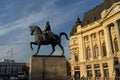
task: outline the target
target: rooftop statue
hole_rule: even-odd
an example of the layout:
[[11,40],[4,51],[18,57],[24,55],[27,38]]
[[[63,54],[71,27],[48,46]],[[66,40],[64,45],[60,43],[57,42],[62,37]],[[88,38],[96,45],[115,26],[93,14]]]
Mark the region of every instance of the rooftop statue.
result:
[[64,55],[64,49],[62,45],[61,44],[61,36],[64,35],[68,41],[69,39],[66,33],[65,32],[61,32],[59,35],[55,34],[51,31],[51,27],[50,26],[49,21],[46,22],[45,30],[43,31],[41,30],[39,26],[35,25],[30,26],[30,31],[32,36],[33,34],[35,37],[35,41],[34,42],[30,42],[30,46],[32,50],[33,50],[33,49],[32,45],[35,44],[33,45],[38,45],[38,47],[37,52],[33,55],[37,55],[39,51],[41,45],[47,45],[51,44],[52,48],[52,52],[49,54],[52,55],[55,50],[55,46],[57,45],[61,48],[62,52],[62,55]]

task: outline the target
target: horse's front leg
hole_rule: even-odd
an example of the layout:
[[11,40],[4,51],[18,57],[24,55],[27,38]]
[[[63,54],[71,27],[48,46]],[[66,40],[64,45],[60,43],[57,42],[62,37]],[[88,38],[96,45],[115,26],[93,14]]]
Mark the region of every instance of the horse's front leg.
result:
[[39,42],[38,45],[37,53],[34,54],[37,55],[39,51],[41,44]]
[[32,44],[34,43],[32,42],[30,42],[30,47],[32,51],[33,49]]
[[37,43],[35,42],[30,42],[30,46],[32,51],[33,49],[32,44],[37,45]]
[[59,45],[62,51],[62,56],[64,56],[64,50],[63,46],[59,43],[58,45]]
[[52,51],[49,56],[51,56],[55,50],[55,45],[52,45]]

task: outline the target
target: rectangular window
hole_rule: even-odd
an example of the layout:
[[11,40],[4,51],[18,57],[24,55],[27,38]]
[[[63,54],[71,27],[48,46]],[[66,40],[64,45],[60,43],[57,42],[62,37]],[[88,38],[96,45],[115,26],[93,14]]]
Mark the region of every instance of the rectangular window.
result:
[[87,70],[87,77],[92,77],[92,70]]
[[95,64],[94,66],[95,70],[95,76],[97,77],[101,77],[100,66],[99,64]]
[[95,76],[97,77],[101,77],[100,70],[100,69],[96,70],[95,71]]
[[108,69],[104,69],[104,76],[107,77],[109,76],[109,73]]
[[115,70],[116,76],[120,76],[120,73],[119,68],[116,68]]
[[87,65],[86,67],[87,71],[87,77],[92,77],[92,69],[91,65]]
[[84,37],[85,41],[88,41],[88,36],[86,36]]
[[92,39],[96,38],[96,33],[93,33],[92,35]]
[[104,31],[102,30],[99,32],[101,38],[104,34]]
[[106,63],[104,63],[103,66],[104,76],[107,77],[109,76],[108,64]]
[[91,56],[90,53],[90,48],[88,46],[86,49],[86,59],[88,59],[89,60]]
[[79,55],[75,55],[75,62],[78,62],[79,61],[78,56]]

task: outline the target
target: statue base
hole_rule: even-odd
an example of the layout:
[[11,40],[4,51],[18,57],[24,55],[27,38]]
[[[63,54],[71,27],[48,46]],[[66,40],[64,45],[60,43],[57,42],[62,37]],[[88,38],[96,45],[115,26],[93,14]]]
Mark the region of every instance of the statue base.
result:
[[67,80],[67,73],[66,69],[67,71],[66,64],[66,58],[63,56],[53,56],[39,55],[33,55],[30,60],[30,67],[29,76],[29,80]]

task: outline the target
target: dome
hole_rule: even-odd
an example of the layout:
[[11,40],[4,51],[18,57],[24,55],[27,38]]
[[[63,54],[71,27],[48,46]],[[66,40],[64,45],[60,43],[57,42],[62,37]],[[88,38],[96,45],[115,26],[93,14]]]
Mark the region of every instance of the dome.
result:
[[78,32],[77,31],[77,27],[78,25],[82,25],[82,22],[81,22],[79,17],[78,17],[76,22],[75,23],[75,24],[72,29],[70,33],[71,36],[75,34],[74,33]]

